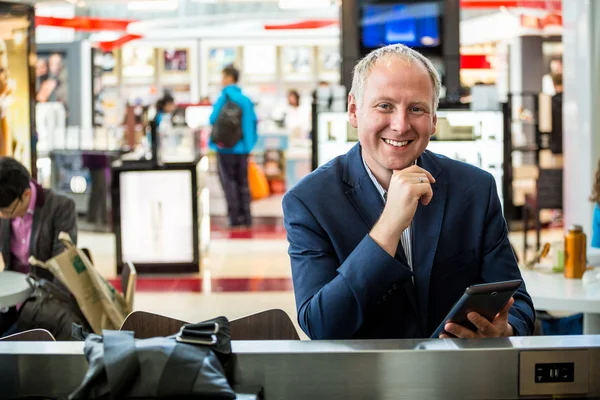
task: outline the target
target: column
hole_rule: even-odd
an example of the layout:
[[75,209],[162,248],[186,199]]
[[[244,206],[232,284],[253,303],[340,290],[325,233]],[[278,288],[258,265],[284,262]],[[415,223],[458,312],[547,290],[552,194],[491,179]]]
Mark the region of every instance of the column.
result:
[[590,239],[593,213],[593,205],[588,199],[590,195],[595,173],[600,157],[600,2],[593,0],[563,0],[563,41],[564,45],[563,66],[563,81],[564,85],[563,104],[563,119],[564,187],[563,198],[565,227],[574,224],[582,225]]

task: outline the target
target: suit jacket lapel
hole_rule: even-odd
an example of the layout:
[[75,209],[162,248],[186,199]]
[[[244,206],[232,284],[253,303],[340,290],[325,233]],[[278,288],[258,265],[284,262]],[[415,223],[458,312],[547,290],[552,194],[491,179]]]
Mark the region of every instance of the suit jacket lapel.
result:
[[[346,195],[357,211],[365,223],[367,234],[379,220],[384,207],[383,199],[368,175],[363,162],[360,145],[358,143],[348,152],[345,160],[344,181],[351,187],[346,191]],[[417,299],[415,293],[412,281],[408,281],[405,287],[411,304],[416,315],[418,315]],[[406,256],[400,242],[395,257],[407,264]]]
[[43,216],[43,207],[36,207],[34,212],[30,236],[29,254],[32,256],[38,257],[37,246],[39,235],[40,227],[42,226]]
[[384,203],[379,192],[378,192],[370,178],[364,166],[361,154],[360,146],[357,143],[347,154],[344,169],[344,180],[350,187],[345,191],[346,195],[365,223],[367,231],[370,231],[380,217],[384,207]]
[[437,181],[432,185],[433,196],[431,203],[427,206],[419,205],[413,220],[413,260],[418,301],[424,332],[427,332],[429,289],[430,276],[437,248],[443,221],[447,190],[447,183],[443,180],[442,170],[430,152],[426,151],[419,159],[418,165],[431,173]]

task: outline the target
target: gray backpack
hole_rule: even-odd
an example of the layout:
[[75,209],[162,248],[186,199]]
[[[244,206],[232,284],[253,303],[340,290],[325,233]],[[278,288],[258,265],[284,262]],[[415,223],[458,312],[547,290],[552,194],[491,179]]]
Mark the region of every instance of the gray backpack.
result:
[[84,352],[89,364],[89,368],[80,387],[69,396],[70,400],[97,399],[155,399],[159,398],[196,399],[235,399],[236,395],[227,380],[231,350],[228,321],[223,317],[202,323],[185,325],[177,336],[135,340],[132,331],[104,331],[102,336],[91,334],[86,339]]

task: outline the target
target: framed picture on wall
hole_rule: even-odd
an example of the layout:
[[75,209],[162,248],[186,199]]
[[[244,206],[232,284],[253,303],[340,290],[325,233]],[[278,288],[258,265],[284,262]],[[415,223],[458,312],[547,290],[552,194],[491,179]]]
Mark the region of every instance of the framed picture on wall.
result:
[[160,63],[161,61],[161,73],[186,73],[189,71],[188,58],[188,49],[178,49],[172,48],[170,49],[165,49],[161,50]]
[[100,79],[103,86],[117,86],[119,83],[119,49],[106,52],[92,48],[93,59],[94,77]]
[[221,72],[226,65],[239,65],[239,58],[240,52],[237,47],[225,47],[223,48],[210,48],[208,51],[208,76],[209,82],[213,83],[220,82],[221,78]]
[[153,82],[154,80],[156,68],[155,67],[155,50],[153,47],[145,46],[137,46],[132,45],[122,47],[122,70],[123,82],[126,84],[149,83]]
[[246,45],[243,49],[242,81],[247,83],[250,82],[270,82],[276,79],[277,71],[277,47],[272,45]]
[[341,58],[339,48],[338,46],[323,46],[318,48],[318,60],[317,65],[318,79],[321,81],[325,81],[335,83],[339,83],[340,79]]
[[314,47],[310,46],[286,46],[281,48],[281,70],[283,81],[309,81],[313,80],[314,72]]
[[189,54],[189,50],[184,48],[169,48],[165,49],[159,49],[158,53],[159,69],[159,83],[163,85],[175,85],[188,84],[191,79]]

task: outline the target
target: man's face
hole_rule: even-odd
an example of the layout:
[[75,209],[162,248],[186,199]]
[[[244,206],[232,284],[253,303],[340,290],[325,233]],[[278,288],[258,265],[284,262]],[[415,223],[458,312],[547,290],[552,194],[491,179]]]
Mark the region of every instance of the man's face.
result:
[[4,208],[0,208],[0,219],[12,219],[25,216],[29,207],[29,203],[31,198],[31,189],[26,189],[22,195],[14,200],[10,205]]
[[434,94],[432,81],[425,66],[415,61],[408,63],[399,57],[391,56],[377,62],[367,77],[361,103],[359,105],[352,95],[349,100],[349,117],[351,125],[358,130],[359,139],[363,150],[363,156],[373,173],[377,176],[387,175],[394,170],[402,170],[413,164],[426,148],[431,137],[435,132],[436,117],[433,102]]

